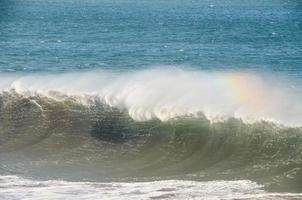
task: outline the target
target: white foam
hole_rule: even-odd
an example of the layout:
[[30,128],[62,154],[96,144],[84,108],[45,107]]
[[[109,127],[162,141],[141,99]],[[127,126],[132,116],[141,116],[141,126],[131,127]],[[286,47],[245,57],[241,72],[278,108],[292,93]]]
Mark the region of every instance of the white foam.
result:
[[240,118],[248,122],[253,122],[261,120],[267,120],[293,126],[302,126],[302,114],[301,95],[296,92],[284,81],[277,80],[272,77],[256,75],[256,73],[236,72],[236,77],[240,77],[241,82],[230,83],[232,72],[208,72],[166,68],[157,68],[148,70],[129,72],[124,72],[96,71],[76,73],[50,74],[4,75],[0,75],[0,91],[14,90],[19,93],[29,95],[43,95],[55,98],[59,98],[52,91],[60,92],[69,95],[77,96],[82,101],[92,96],[97,97],[109,105],[123,109],[127,109],[132,118],[139,121],[149,120],[153,118],[157,118],[164,121],[178,116],[187,115],[194,115],[199,112],[204,113],[208,119],[213,121],[218,120],[223,120],[230,117]]
[[203,182],[197,181],[175,180],[168,180],[144,182],[106,182],[102,183],[98,182],[73,182],[52,180],[46,181],[39,181],[23,178],[16,176],[0,176],[0,199],[7,199],[16,200],[20,199],[24,200],[49,199],[55,200],[72,199],[76,200],[97,199],[107,200],[122,199],[131,199],[133,200],[140,199],[200,199],[217,200],[222,199],[226,200],[239,199],[256,199],[260,200],[269,199],[298,199],[302,198],[302,194],[284,193],[268,193],[263,190],[263,186],[248,180],[226,181],[209,181]]
[[38,181],[22,178],[15,176],[0,176],[0,183],[1,189],[0,194],[0,198],[7,199],[89,199],[111,199],[109,200],[118,199],[199,199],[202,197],[209,199],[231,199],[241,197],[245,195],[256,194],[260,194],[264,193],[260,186],[253,182],[244,180],[240,181],[215,181],[203,182],[174,180],[158,181],[144,182],[110,182],[106,183],[84,182],[51,181]]

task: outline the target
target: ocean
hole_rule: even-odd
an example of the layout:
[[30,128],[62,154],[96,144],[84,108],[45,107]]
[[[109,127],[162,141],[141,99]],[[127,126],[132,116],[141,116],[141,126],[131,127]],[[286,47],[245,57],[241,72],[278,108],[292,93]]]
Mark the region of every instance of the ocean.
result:
[[0,0],[0,199],[10,200],[37,199],[189,199],[231,200],[236,199],[302,199],[302,1],[295,0],[121,0]]

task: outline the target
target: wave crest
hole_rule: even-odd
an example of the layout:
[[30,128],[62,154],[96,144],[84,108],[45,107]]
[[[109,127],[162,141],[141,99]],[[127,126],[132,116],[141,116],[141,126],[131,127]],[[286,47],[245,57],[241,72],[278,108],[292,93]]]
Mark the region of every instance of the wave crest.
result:
[[41,95],[53,98],[59,100],[67,96],[73,96],[83,103],[88,103],[91,99],[96,98],[108,105],[122,110],[126,109],[131,117],[138,121],[144,121],[156,118],[165,121],[180,116],[195,115],[201,111],[210,121],[219,121],[234,117],[249,122],[254,122],[264,120],[289,125],[298,126],[302,125],[302,114],[301,95],[285,81],[280,81],[268,76],[260,76],[254,73],[234,72],[216,72],[186,71],[179,69],[154,69],[150,70],[131,72],[119,72],[99,71],[82,73],[31,75],[2,76],[0,83],[0,91],[6,91],[13,90],[20,94],[28,96],[35,95]]

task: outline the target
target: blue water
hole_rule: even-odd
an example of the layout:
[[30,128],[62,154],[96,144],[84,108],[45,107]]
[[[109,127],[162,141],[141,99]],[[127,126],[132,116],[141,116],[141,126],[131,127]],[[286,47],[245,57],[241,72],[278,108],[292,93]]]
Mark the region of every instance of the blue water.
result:
[[0,0],[0,71],[4,72],[11,71],[29,72],[46,71],[61,71],[99,69],[123,69],[130,70],[159,65],[167,65],[188,66],[201,69],[252,69],[268,71],[302,77],[302,3],[298,0],[267,0],[263,1],[215,0],[193,0],[189,1],[173,0],[156,0],[152,1],[144,0],[88,0],[84,1],[76,0]]

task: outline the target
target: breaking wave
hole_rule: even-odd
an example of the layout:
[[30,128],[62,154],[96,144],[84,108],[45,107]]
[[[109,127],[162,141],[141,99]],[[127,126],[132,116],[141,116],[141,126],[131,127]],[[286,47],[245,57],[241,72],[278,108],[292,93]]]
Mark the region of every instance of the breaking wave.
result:
[[50,177],[56,179],[78,180],[135,179],[174,179],[213,180],[222,179],[226,180],[247,179],[256,181],[269,188],[287,191],[300,191],[302,187],[302,146],[301,109],[298,92],[270,79],[263,79],[255,74],[251,75],[244,73],[216,73],[176,70],[154,70],[128,73],[94,72],[54,75],[3,75],[0,82],[1,93],[0,98],[0,172],[6,174],[24,174],[29,176]]

